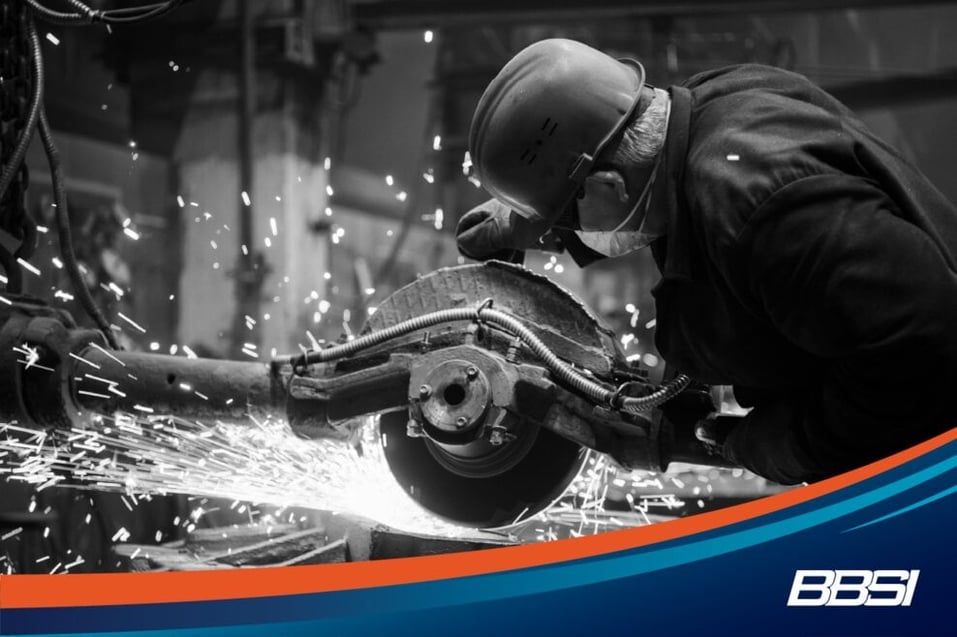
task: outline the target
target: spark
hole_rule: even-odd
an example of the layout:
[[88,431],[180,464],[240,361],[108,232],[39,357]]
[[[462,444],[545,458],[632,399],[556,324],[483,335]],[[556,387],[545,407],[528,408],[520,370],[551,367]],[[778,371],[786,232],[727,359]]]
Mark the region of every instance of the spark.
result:
[[96,369],[100,369],[99,365],[88,360],[70,351],[69,356]]
[[92,397],[96,398],[107,399],[112,398],[107,394],[100,393],[98,392],[94,392],[86,390],[77,390],[78,394]]
[[439,151],[442,147],[442,142],[441,135],[434,135],[432,147],[434,151]]
[[423,35],[424,41],[426,43],[430,43],[432,42],[434,38],[434,34],[432,30],[426,30]]
[[[248,416],[236,422],[207,423],[187,421],[148,411],[104,417],[97,426],[71,429],[52,440],[16,423],[0,424],[0,475],[32,485],[44,485],[57,477],[59,485],[81,490],[113,491],[124,496],[128,508],[153,493],[177,493],[286,507],[301,507],[358,515],[405,531],[452,537],[467,536],[474,532],[437,519],[421,509],[394,480],[386,462],[376,416],[354,421],[355,434],[350,444],[326,440],[306,441],[289,434],[286,421]],[[515,518],[515,531],[527,541],[549,541],[563,537],[590,534],[655,521],[647,513],[652,510],[672,512],[685,503],[663,489],[662,480],[646,472],[625,473],[604,456],[590,453],[584,460],[584,468],[554,507],[530,517],[527,510]],[[610,485],[630,484],[643,486],[644,492],[627,500],[632,512],[605,512]],[[198,506],[188,519],[173,520],[175,526],[194,526],[206,511]],[[118,528],[111,541],[124,542],[131,536],[127,528]],[[311,336],[313,346],[321,345]]]
[[186,205],[186,203],[182,196],[178,195],[176,199],[177,203],[180,208],[184,208]]
[[117,315],[122,319],[139,331],[145,334],[147,330],[125,315],[121,312],[117,312]]
[[40,357],[39,353],[36,347],[32,347],[25,343],[20,347],[13,347],[12,349],[17,352],[24,354],[26,357],[26,362],[25,367],[28,369],[37,364]]
[[251,201],[249,196],[247,192],[242,190],[241,195],[242,199],[245,206],[251,206]]
[[39,276],[42,273],[39,269],[22,258],[18,258],[17,261],[23,268],[35,275]]
[[140,234],[135,231],[131,228],[127,227],[128,228],[124,228],[124,233],[133,240],[139,240]]
[[271,232],[273,236],[278,236],[278,226],[277,221],[275,217],[270,217],[269,222]]
[[108,357],[118,364],[124,367],[127,366],[120,359],[113,355],[110,351],[106,349],[94,342],[90,342],[90,346]]
[[54,45],[57,46],[60,44],[60,40],[52,33],[48,32],[46,35],[46,39]]
[[23,531],[23,527],[17,527],[12,530],[4,535],[0,536],[0,541],[4,541],[9,539],[19,534]]

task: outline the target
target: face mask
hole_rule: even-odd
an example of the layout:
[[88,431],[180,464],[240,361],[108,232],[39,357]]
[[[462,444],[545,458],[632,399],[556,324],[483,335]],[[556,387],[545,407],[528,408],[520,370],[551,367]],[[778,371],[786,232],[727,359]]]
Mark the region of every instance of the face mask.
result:
[[[650,193],[656,177],[659,162],[657,160],[655,167],[635,205],[629,213],[615,229],[608,231],[575,231],[583,243],[591,249],[609,257],[621,256],[647,246],[653,241],[658,238],[659,234],[651,234],[644,232],[651,200]],[[645,213],[641,225],[637,230],[623,230],[633,219],[640,209]]]

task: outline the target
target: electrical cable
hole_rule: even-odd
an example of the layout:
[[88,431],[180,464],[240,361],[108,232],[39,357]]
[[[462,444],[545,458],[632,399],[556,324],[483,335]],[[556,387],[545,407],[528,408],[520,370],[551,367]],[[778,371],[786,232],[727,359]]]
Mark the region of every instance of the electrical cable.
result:
[[33,58],[34,84],[26,122],[20,138],[0,178],[0,200],[2,200],[14,177],[20,168],[36,129],[39,114],[44,82],[44,69],[41,56],[40,44],[33,21],[28,20],[28,38],[31,44]]
[[[74,250],[68,206],[60,165],[59,153],[54,142],[42,103],[44,76],[42,53],[34,22],[31,18],[28,23],[28,36],[32,50],[35,80],[25,127],[7,166],[0,177],[0,199],[6,191],[23,162],[27,149],[35,131],[39,130],[42,143],[50,167],[60,248],[64,264],[81,306],[102,332],[111,347],[118,349],[118,344],[103,311],[99,308],[85,284]],[[168,13],[182,4],[185,0],[170,0],[132,7],[109,10],[95,10],[79,0],[66,0],[78,13],[53,10],[36,0],[25,0],[36,16],[44,20],[61,25],[74,25],[101,22],[108,24],[129,24],[155,18]]]
[[38,17],[50,23],[67,26],[85,22],[83,14],[73,13],[66,13],[50,9],[41,4],[36,0],[26,0],[26,3],[34,10]]
[[88,24],[99,22],[107,24],[128,24],[145,21],[159,17],[173,10],[182,4],[185,0],[170,0],[132,7],[127,7],[105,10],[94,9],[79,0],[67,0],[69,4],[80,12],[65,12],[52,9],[42,4],[37,0],[26,0],[27,4],[36,12],[37,16],[46,21],[59,25],[70,26]]
[[469,321],[493,323],[518,336],[544,363],[560,383],[586,396],[595,403],[602,404],[633,414],[648,411],[667,401],[682,391],[691,381],[686,375],[679,375],[647,396],[637,397],[621,397],[620,388],[612,388],[587,378],[561,359],[527,327],[511,315],[490,308],[487,300],[477,308],[453,308],[441,310],[418,316],[381,330],[375,331],[348,342],[323,349],[276,359],[275,363],[291,365],[294,371],[310,365],[337,360],[412,332],[442,323],[458,321]]
[[68,206],[60,165],[59,153],[54,143],[44,110],[41,106],[39,118],[39,133],[50,169],[53,191],[60,248],[64,265],[72,283],[80,304],[102,332],[110,346],[115,349],[120,349],[107,320],[86,286],[79,268],[73,245]]

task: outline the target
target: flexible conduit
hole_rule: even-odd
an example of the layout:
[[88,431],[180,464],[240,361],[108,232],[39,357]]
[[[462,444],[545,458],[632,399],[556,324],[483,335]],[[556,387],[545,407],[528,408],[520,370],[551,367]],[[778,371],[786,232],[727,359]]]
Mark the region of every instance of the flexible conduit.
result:
[[309,365],[337,360],[412,332],[443,323],[458,321],[470,321],[495,324],[518,336],[546,366],[560,383],[586,396],[596,403],[608,405],[629,413],[639,413],[648,411],[669,400],[686,388],[691,380],[684,374],[679,375],[649,395],[638,397],[621,396],[622,387],[612,388],[588,378],[563,361],[529,329],[512,315],[490,308],[490,302],[486,301],[476,308],[455,308],[445,309],[418,316],[377,331],[367,334],[348,342],[323,349],[276,359],[279,364],[289,363],[295,371]]

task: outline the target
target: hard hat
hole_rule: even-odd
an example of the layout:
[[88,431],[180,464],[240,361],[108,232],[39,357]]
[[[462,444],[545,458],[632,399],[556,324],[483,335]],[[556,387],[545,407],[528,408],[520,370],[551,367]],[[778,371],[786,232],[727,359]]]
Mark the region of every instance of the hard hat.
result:
[[580,42],[564,39],[546,39],[530,45],[512,58],[491,82],[480,99],[471,123],[469,146],[475,174],[489,193],[529,219],[545,219],[554,223],[574,199],[600,153],[631,119],[639,104],[645,77],[644,68],[636,61],[628,59],[617,60]]

